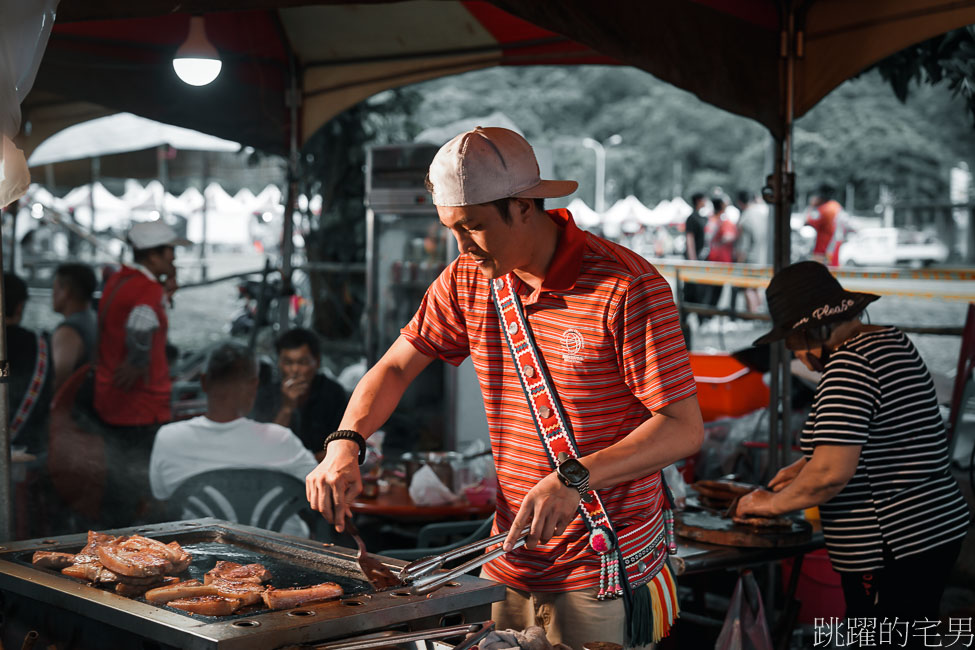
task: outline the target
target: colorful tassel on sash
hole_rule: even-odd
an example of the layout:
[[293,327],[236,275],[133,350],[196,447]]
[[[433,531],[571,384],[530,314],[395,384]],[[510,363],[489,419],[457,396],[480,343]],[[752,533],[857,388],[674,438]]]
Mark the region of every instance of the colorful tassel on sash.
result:
[[628,612],[629,625],[627,645],[631,647],[639,647],[655,643],[668,636],[675,621],[679,616],[679,608],[677,594],[677,586],[668,564],[664,563],[657,575],[646,584],[633,590],[632,601],[632,610]]
[[679,616],[679,608],[676,582],[671,574],[669,565],[665,562],[658,573],[646,586],[650,591],[653,613],[653,643],[657,642],[668,635],[674,622]]

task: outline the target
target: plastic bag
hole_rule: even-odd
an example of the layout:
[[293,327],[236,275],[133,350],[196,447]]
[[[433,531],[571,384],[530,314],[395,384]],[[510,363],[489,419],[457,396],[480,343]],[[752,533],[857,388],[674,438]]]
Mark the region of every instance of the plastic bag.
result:
[[687,485],[680,472],[673,463],[663,469],[664,478],[674,500],[674,509],[678,511],[684,510],[687,493]]
[[773,647],[766,619],[760,591],[751,570],[745,570],[741,574],[735,588],[725,620],[715,646],[715,650],[772,650]]
[[57,0],[32,0],[28,3],[21,0],[0,0],[0,15],[3,19],[0,23],[0,134],[14,137],[20,128],[20,105],[32,86],[54,22]]
[[440,479],[428,465],[424,465],[414,473],[408,489],[410,497],[417,506],[434,506],[447,504],[456,500],[456,496]]
[[24,155],[5,134],[0,139],[0,210],[8,205],[22,197],[27,191],[30,181],[30,175]]

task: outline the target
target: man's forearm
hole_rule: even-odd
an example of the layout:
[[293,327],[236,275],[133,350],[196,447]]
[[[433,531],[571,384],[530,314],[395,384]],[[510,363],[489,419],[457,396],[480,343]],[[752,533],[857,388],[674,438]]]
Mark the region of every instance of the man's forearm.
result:
[[657,413],[616,444],[580,459],[590,472],[590,486],[594,489],[602,489],[647,476],[678,460],[694,454],[698,451],[703,440],[703,425],[697,400],[692,396]]

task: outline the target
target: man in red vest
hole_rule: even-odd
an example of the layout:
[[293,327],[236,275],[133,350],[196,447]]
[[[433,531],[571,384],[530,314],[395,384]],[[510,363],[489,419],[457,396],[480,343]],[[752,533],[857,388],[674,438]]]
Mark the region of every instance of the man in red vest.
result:
[[171,420],[171,384],[165,350],[168,326],[164,303],[166,295],[164,283],[175,279],[175,246],[191,244],[162,221],[134,224],[127,237],[133,249],[133,264],[125,265],[106,282],[99,307],[99,336],[95,376],[94,407],[99,417],[107,426],[106,446],[107,482],[101,517],[108,523],[130,526],[140,514],[140,502],[149,495],[148,464],[155,434],[160,425]]

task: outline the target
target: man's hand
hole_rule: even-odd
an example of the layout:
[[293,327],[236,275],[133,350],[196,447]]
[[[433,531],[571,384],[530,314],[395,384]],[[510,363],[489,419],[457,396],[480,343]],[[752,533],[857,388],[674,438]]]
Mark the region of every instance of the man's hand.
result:
[[308,391],[310,386],[310,381],[297,378],[289,378],[283,380],[281,384],[282,405],[295,410]]
[[116,369],[113,375],[113,384],[122,390],[128,392],[134,387],[136,382],[142,378],[147,378],[148,374],[148,368],[141,368],[134,366],[127,362],[122,362]]
[[310,387],[310,381],[304,380],[297,378],[286,378],[281,383],[281,405],[274,417],[273,422],[282,426],[290,428],[293,415],[295,411],[299,409],[300,405],[304,399],[306,394]]
[[552,538],[562,534],[575,517],[580,498],[579,491],[565,486],[554,472],[549,474],[531,489],[525,497],[513,522],[503,545],[506,552],[512,550],[523,529],[530,524],[531,528],[526,541],[526,548],[533,549],[540,543],[545,544]]
[[179,287],[174,273],[166,278],[163,282],[165,300],[171,309],[174,305],[173,296]]
[[772,506],[773,493],[763,489],[759,489],[744,495],[739,501],[735,512],[735,516],[743,516],[751,514],[764,517],[774,517],[780,513],[775,512]]
[[329,522],[333,524],[338,532],[343,532],[346,517],[351,517],[350,503],[362,490],[362,485],[358,462],[359,447],[354,440],[334,440],[329,444],[324,460],[306,476],[306,496],[312,509],[319,511]]

